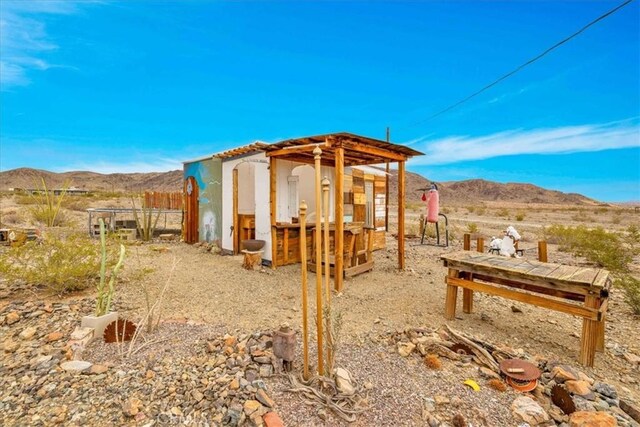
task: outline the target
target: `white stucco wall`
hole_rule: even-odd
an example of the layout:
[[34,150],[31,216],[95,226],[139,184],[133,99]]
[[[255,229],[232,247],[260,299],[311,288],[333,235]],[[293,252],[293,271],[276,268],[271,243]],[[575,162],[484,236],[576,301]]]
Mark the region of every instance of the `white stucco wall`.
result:
[[[253,155],[236,159],[222,161],[222,247],[226,250],[233,250],[233,241],[231,231],[233,223],[233,169],[243,163],[248,163],[253,167],[241,166],[238,172],[239,186],[239,212],[244,213],[255,213],[256,218],[256,238],[266,241],[263,258],[271,262],[271,234],[269,198],[269,179],[268,160],[264,153],[258,153]],[[240,201],[244,210],[240,210]],[[253,197],[253,203],[250,202]]]

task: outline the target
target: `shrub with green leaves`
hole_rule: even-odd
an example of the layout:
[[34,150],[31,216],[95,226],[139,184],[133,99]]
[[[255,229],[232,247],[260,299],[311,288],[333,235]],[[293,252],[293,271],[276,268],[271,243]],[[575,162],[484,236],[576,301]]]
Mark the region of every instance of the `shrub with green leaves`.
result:
[[581,256],[600,267],[603,267],[615,273],[626,273],[629,269],[629,265],[632,261],[632,254],[621,235],[607,231],[601,227],[591,228],[581,225],[575,227],[558,225],[553,225],[545,229],[545,234],[549,243],[558,243],[560,251],[571,252],[578,256]]
[[[47,290],[58,295],[87,288],[95,283],[99,276],[101,258],[96,242],[81,234],[73,234],[66,236],[53,236],[49,234],[42,242],[30,241],[20,247],[13,247],[0,255],[0,274],[13,283],[23,283]],[[115,252],[113,248],[109,248],[110,252]]]
[[475,223],[468,223],[467,226],[467,231],[472,234],[478,232],[479,229],[477,224]]
[[629,275],[623,275],[615,281],[615,285],[620,288],[625,292],[625,300],[630,306],[635,315],[640,315],[640,280],[636,279],[636,278]]

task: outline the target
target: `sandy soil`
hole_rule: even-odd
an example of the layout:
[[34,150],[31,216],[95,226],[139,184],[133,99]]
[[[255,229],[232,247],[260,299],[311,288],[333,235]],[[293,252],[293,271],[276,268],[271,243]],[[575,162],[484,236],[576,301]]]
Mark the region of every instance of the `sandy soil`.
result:
[[[405,271],[397,271],[397,245],[390,233],[387,239],[387,249],[375,252],[375,267],[373,271],[345,281],[344,292],[333,296],[333,308],[343,314],[343,344],[346,354],[393,331],[423,326],[434,328],[444,324],[445,270],[439,257],[445,253],[461,249],[461,236],[473,222],[478,228],[475,234],[484,237],[487,245],[491,236],[497,235],[509,225],[514,225],[524,237],[520,247],[527,249],[524,256],[536,259],[535,247],[543,226],[555,223],[596,225],[601,224],[612,230],[622,231],[631,224],[640,224],[640,216],[629,209],[538,207],[510,206],[506,218],[502,207],[487,205],[480,212],[463,207],[448,208],[452,243],[448,248],[420,244],[419,240],[407,240]],[[180,243],[160,244],[129,246],[126,264],[117,295],[118,302],[131,308],[131,315],[145,313],[145,294],[154,299],[167,285],[162,305],[165,319],[187,319],[219,326],[231,332],[248,332],[277,327],[286,321],[300,331],[302,319],[301,308],[300,265],[256,271],[243,270],[240,256],[223,256],[208,252],[204,248]],[[581,320],[571,316],[476,293],[474,314],[463,314],[460,309],[456,320],[447,323],[452,327],[491,342],[577,366]],[[590,376],[610,382],[640,402],[640,370],[620,356],[621,347],[640,356],[640,324],[623,300],[622,291],[613,290],[606,329],[606,352],[597,355],[595,367],[582,369]],[[584,264],[584,260],[574,258],[549,245],[549,261],[571,264]],[[392,354],[380,358],[380,364],[391,369],[414,369],[405,361],[401,362]],[[3,216],[12,211],[23,217],[27,216],[14,200],[2,199]],[[311,314],[315,314],[315,276],[310,272],[308,287]],[[357,377],[375,377],[375,370],[367,366],[349,366]],[[86,220],[84,211],[74,211],[77,227],[82,230]],[[408,212],[408,227],[414,227],[418,212]],[[524,212],[523,221],[514,220],[517,212]],[[513,313],[512,305],[518,306],[523,313]],[[633,267],[638,274],[639,263],[637,259]],[[413,420],[416,414],[411,413],[406,420]]]

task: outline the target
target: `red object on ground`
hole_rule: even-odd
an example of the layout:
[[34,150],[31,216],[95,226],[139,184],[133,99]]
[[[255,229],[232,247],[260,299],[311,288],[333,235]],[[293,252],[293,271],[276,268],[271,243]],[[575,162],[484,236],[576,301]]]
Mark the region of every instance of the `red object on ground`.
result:
[[284,425],[281,419],[276,412],[269,412],[263,416],[263,420],[265,424],[266,427],[284,427]]
[[427,221],[431,223],[438,223],[439,207],[439,194],[437,190],[430,190],[427,199]]

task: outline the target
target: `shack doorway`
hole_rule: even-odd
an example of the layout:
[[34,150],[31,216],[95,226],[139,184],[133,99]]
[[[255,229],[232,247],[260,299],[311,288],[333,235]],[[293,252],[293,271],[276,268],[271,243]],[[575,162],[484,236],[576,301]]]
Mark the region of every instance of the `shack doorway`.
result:
[[233,171],[233,246],[234,254],[239,254],[242,249],[242,240],[256,239],[255,212],[255,164],[248,162],[244,162],[237,165]]
[[186,243],[192,244],[198,242],[199,234],[199,225],[198,204],[199,190],[197,182],[193,176],[189,176],[185,181],[184,186],[184,191],[186,196],[185,203],[185,222],[184,239]]

